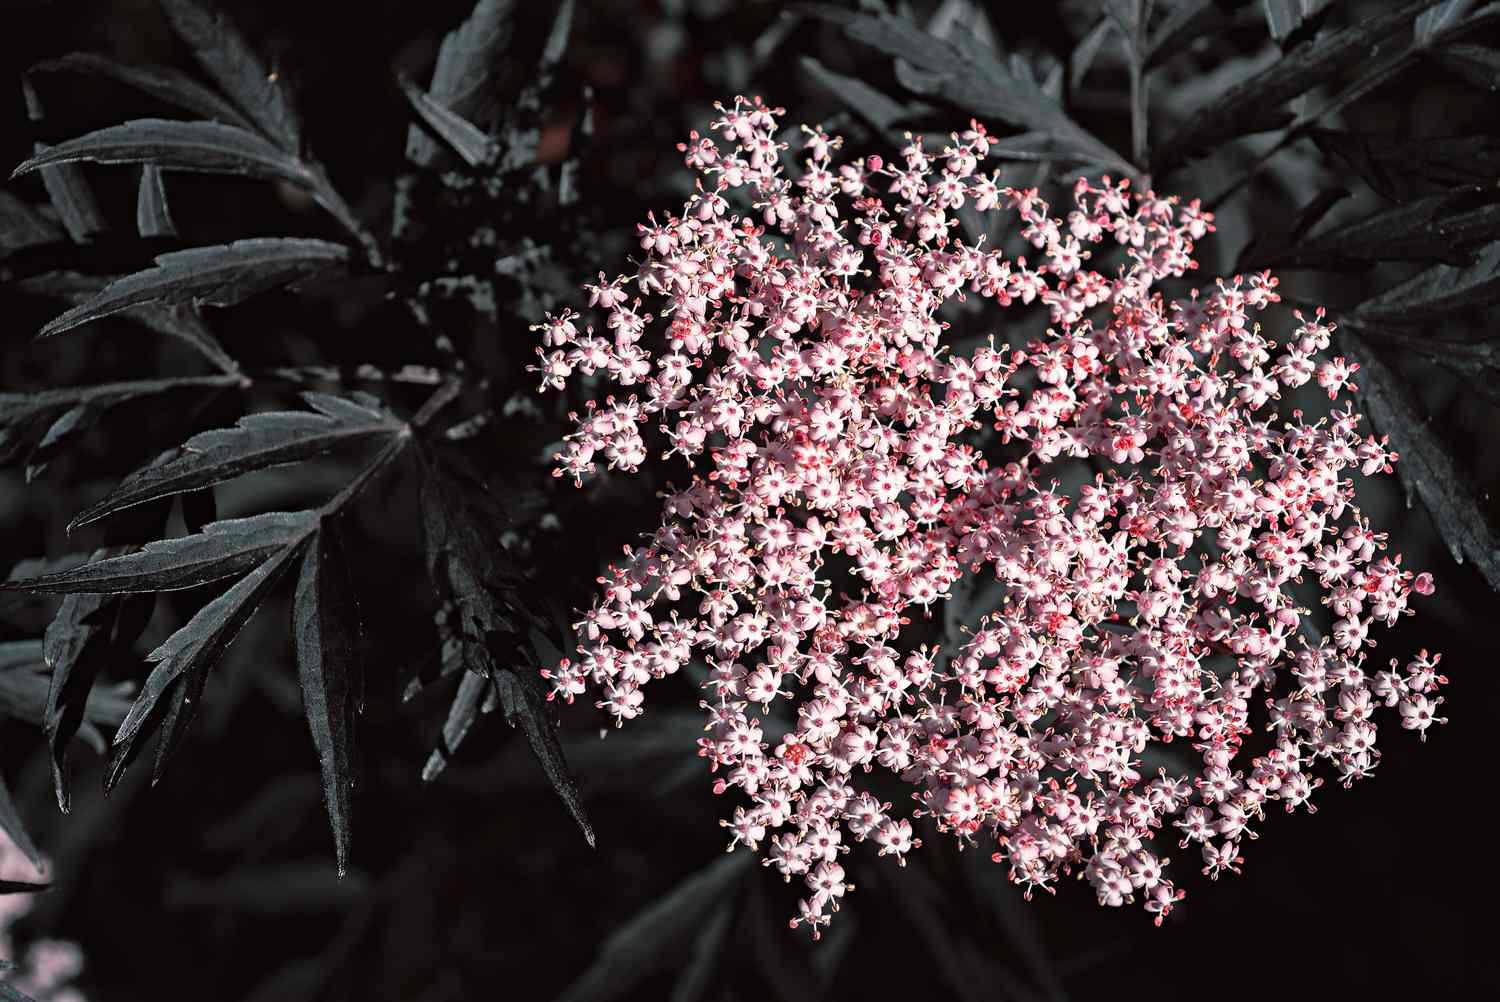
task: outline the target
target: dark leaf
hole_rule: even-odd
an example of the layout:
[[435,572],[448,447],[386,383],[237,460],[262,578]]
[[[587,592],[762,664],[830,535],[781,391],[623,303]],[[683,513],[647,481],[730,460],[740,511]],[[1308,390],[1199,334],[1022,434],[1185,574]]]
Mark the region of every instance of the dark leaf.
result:
[[[200,308],[193,304],[146,303],[124,310],[120,316],[133,320],[150,329],[182,341],[203,355],[217,367],[228,373],[238,372],[238,365],[227,353],[204,321]],[[11,287],[18,291],[56,298],[74,305],[80,305],[90,301],[113,280],[74,272],[50,272],[14,283]]]
[[39,440],[45,439],[49,450],[55,449],[62,438],[82,432],[112,407],[131,400],[179,390],[224,387],[238,383],[237,376],[216,376],[145,380],[38,391],[33,393],[0,393],[0,464],[10,462],[23,452],[31,449],[33,463],[46,457],[37,455]]
[[144,303],[182,304],[233,305],[262,292],[299,281],[346,263],[349,254],[348,247],[320,240],[300,238],[254,238],[228,244],[177,251],[156,257],[156,266],[113,281],[89,301],[57,317],[42,328],[39,336],[50,336]]
[[[489,125],[501,55],[511,38],[514,0],[478,0],[468,18],[443,39],[427,93],[433,102],[468,121]],[[408,131],[406,155],[416,165],[427,166],[436,160],[440,149],[423,130],[414,125]]]
[[395,434],[404,426],[391,415],[345,399],[318,393],[305,393],[304,398],[317,412],[263,412],[242,417],[234,428],[205,431],[189,438],[176,458],[152,464],[128,476],[115,490],[79,514],[69,525],[70,532],[117,511],[143,503],[206,487],[251,471],[305,460],[347,444]]
[[1227,31],[1248,22],[1247,18],[1261,16],[1255,7],[1242,0],[1188,0],[1171,6],[1153,33],[1147,46],[1146,69],[1150,69],[1174,56],[1193,51],[1193,43],[1210,35]]
[[0,190],[0,259],[15,251],[28,247],[49,243],[59,242],[66,237],[60,229],[30,206],[5,191]]
[[114,737],[111,759],[106,778],[107,790],[118,781],[146,721],[172,689],[176,689],[166,707],[155,774],[159,777],[164,760],[180,745],[203,694],[209,672],[285,570],[300,556],[317,525],[315,513],[305,513],[300,532],[284,540],[280,549],[203,608],[146,657],[155,666]]
[[[154,607],[154,597],[143,595],[114,596],[93,594],[66,595],[44,635],[44,658],[50,677],[43,722],[50,753],[55,792],[60,809],[66,814],[70,804],[67,750],[85,719],[88,701],[101,668],[110,656],[124,654],[145,626]],[[118,554],[118,548],[98,551],[93,559],[104,559]]]
[[223,91],[260,129],[266,136],[294,155],[301,151],[301,128],[294,105],[278,73],[270,72],[225,15],[190,0],[158,0],[176,32],[191,48],[198,63]]
[[339,881],[322,860],[307,859],[237,867],[225,875],[205,880],[180,875],[167,886],[165,895],[167,907],[180,908],[235,909],[263,916],[301,916],[310,913],[342,910],[368,893],[370,881],[358,871]]
[[423,452],[423,477],[420,498],[429,575],[439,598],[439,636],[442,643],[442,669],[444,674],[464,669],[487,678],[494,667],[489,645],[492,634],[516,631],[516,623],[509,610],[503,608],[495,592],[501,583],[492,536],[481,528],[474,506],[486,500],[481,488],[456,479]]
[[596,845],[595,835],[587,818],[576,783],[568,767],[558,740],[555,725],[548,715],[546,698],[535,670],[524,666],[518,669],[493,668],[492,676],[507,723],[523,730],[533,754],[566,807],[578,825],[591,848]]
[[1322,220],[1333,207],[1351,194],[1347,189],[1340,187],[1322,192],[1301,208],[1282,232],[1273,222],[1253,233],[1249,243],[1243,248],[1235,266],[1236,273],[1244,273],[1254,269],[1254,262],[1260,259],[1274,259],[1277,254],[1284,254],[1297,247],[1308,232]]
[[[84,243],[108,228],[98,203],[81,171],[69,164],[63,163],[58,166],[50,166],[40,169],[43,183],[52,204],[70,237],[76,243]],[[55,148],[38,142],[34,147],[34,157],[27,163],[58,163],[49,159]]]
[[1500,89],[1500,50],[1478,45],[1466,44],[1452,44],[1433,49],[1430,54],[1439,63],[1477,86],[1491,90]]
[[40,883],[9,880],[0,880],[0,894],[28,894],[37,893],[48,890],[52,886],[48,883]]
[[305,539],[317,524],[316,511],[274,512],[211,523],[197,534],[152,542],[135,552],[92,561],[60,573],[22,581],[0,583],[0,589],[62,594],[83,593],[149,592],[187,589],[240,574],[270,558],[273,554]]
[[496,140],[459,115],[442,106],[419,88],[403,78],[400,85],[412,108],[424,123],[471,167],[492,165],[499,156],[499,147]]
[[33,65],[29,72],[71,71],[104,77],[127,85],[162,101],[205,118],[250,129],[256,128],[241,112],[214,92],[187,75],[166,66],[124,64],[96,53],[74,52]]
[[841,9],[817,7],[812,12],[842,25],[847,36],[906,62],[897,64],[898,78],[911,90],[944,98],[971,114],[1046,133],[1082,160],[1133,173],[1132,169],[1112,150],[1068,117],[1057,100],[1027,73],[1018,72],[968,33],[958,33],[950,40],[939,39],[899,16],[852,14]]
[[1434,4],[1437,0],[1416,0],[1374,17],[1367,18],[1328,36],[1296,47],[1269,67],[1233,87],[1184,121],[1158,149],[1152,172],[1162,174],[1208,148],[1245,134],[1277,127],[1288,119],[1284,115],[1278,123],[1279,108],[1286,102],[1334,76],[1369,59],[1370,50],[1388,36],[1409,27],[1415,15]]
[[855,77],[843,75],[827,68],[813,57],[804,57],[801,62],[804,69],[820,87],[836,97],[876,129],[883,132],[907,117],[909,111],[907,107]]
[[1475,248],[1500,236],[1500,204],[1473,204],[1491,197],[1487,192],[1472,189],[1447,192],[1400,205],[1306,239],[1270,255],[1258,256],[1248,267],[1309,268],[1335,268],[1382,260],[1442,261],[1457,266],[1468,266]]
[[1500,303],[1500,241],[1485,247],[1472,265],[1462,268],[1438,264],[1359,306],[1354,315],[1365,322],[1426,326],[1435,320],[1466,311]]
[[155,164],[149,163],[143,166],[138,191],[136,217],[138,234],[146,239],[175,236],[177,231],[168,209],[161,168]]
[[107,164],[151,163],[163,169],[246,175],[284,181],[307,188],[318,183],[303,163],[251,131],[212,121],[183,121],[168,119],[139,119],[92,132],[42,150],[16,168],[11,177],[51,165],[85,161]]
[[450,759],[470,730],[481,712],[488,712],[490,707],[486,705],[493,692],[489,678],[474,672],[464,672],[441,731],[438,747],[430,754],[421,774],[423,782],[431,782],[441,774]]
[[4,779],[0,776],[0,829],[31,862],[40,873],[43,867],[40,854],[25,828]]
[[1470,487],[1473,479],[1461,471],[1429,423],[1420,403],[1398,374],[1393,372],[1365,339],[1348,333],[1342,340],[1350,358],[1359,364],[1362,405],[1381,434],[1389,436],[1390,444],[1400,457],[1394,468],[1407,490],[1408,506],[1414,496],[1422,500],[1438,533],[1460,565],[1469,558],[1493,589],[1500,590],[1500,542]]
[[1385,133],[1357,133],[1338,130],[1312,129],[1307,133],[1323,153],[1333,156],[1357,173],[1383,197],[1391,201],[1408,201],[1425,193],[1419,182],[1445,189],[1487,184],[1500,172],[1500,139],[1486,135],[1442,137],[1404,138]]
[[359,623],[354,588],[335,528],[326,523],[304,557],[294,602],[293,631],[304,710],[319,760],[326,806],[334,837],[338,872],[342,876],[347,870],[351,830],[351,796],[353,784],[354,727],[360,668],[358,660]]
[[569,986],[556,1002],[605,1002],[626,996],[641,980],[677,958],[710,909],[726,900],[756,858],[753,853],[742,851],[728,854],[689,877],[617,929],[604,943],[598,957]]
[[[39,650],[37,655],[25,664],[11,667],[0,672],[0,712],[39,727],[44,727],[50,687],[50,674]],[[85,708],[85,720],[113,725],[122,718],[127,707],[119,701],[115,692],[98,691],[89,694]]]

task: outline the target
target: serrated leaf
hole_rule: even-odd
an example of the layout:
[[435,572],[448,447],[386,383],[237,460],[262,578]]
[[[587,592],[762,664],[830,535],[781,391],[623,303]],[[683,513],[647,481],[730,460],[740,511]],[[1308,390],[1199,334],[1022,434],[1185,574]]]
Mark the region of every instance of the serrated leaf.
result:
[[141,237],[148,239],[175,236],[177,231],[168,209],[161,168],[155,164],[149,163],[143,166],[138,188],[136,215],[137,230]]
[[229,244],[187,249],[157,256],[155,267],[127,275],[109,284],[89,301],[55,318],[42,328],[39,337],[53,336],[96,319],[147,303],[229,306],[271,289],[292,284],[345,264],[350,252],[344,245],[306,238],[254,238]]
[[819,86],[837,98],[876,129],[883,132],[908,116],[909,111],[905,105],[891,98],[858,78],[842,74],[829,69],[813,57],[803,57],[800,64]]
[[[152,330],[183,341],[226,373],[238,373],[238,364],[227,353],[204,321],[200,309],[194,304],[145,303],[125,310],[118,314]],[[88,302],[114,280],[75,272],[49,272],[13,283],[10,287],[18,291],[56,298],[76,306]]]
[[96,53],[75,52],[34,64],[28,73],[67,71],[89,74],[114,80],[155,98],[205,118],[251,129],[256,127],[231,104],[192,78],[171,67],[144,64],[125,64]]
[[1350,358],[1359,364],[1360,401],[1379,433],[1389,436],[1391,447],[1400,455],[1395,469],[1407,492],[1409,506],[1414,496],[1422,500],[1440,537],[1444,540],[1457,564],[1470,560],[1492,588],[1500,592],[1500,541],[1469,486],[1473,479],[1463,473],[1430,425],[1420,403],[1398,375],[1390,369],[1368,342],[1354,334],[1345,334],[1342,343]]
[[0,189],[0,259],[15,251],[28,247],[62,241],[66,236],[61,230],[29,205],[7,192]]
[[490,166],[499,157],[499,147],[497,141],[461,116],[445,108],[416,86],[404,79],[399,84],[413,110],[424,123],[471,167]]
[[1383,197],[1392,202],[1407,201],[1423,195],[1426,190],[1414,183],[1421,182],[1447,189],[1491,183],[1500,170],[1500,139],[1489,135],[1410,138],[1395,137],[1388,133],[1360,133],[1337,130],[1311,129],[1307,133],[1323,153],[1330,154],[1357,173]]
[[111,408],[127,401],[181,389],[218,388],[237,384],[237,376],[215,376],[144,380],[37,391],[33,393],[0,393],[0,465],[10,462],[29,449],[34,453],[37,440],[47,437],[49,447],[55,447],[61,434],[75,435],[84,430]]
[[1457,266],[1469,265],[1474,248],[1500,237],[1500,203],[1470,207],[1474,201],[1491,198],[1488,192],[1469,189],[1446,192],[1386,209],[1303,240],[1276,253],[1256,256],[1246,267],[1309,268],[1330,268],[1381,260],[1441,261]]
[[316,186],[316,180],[303,163],[252,131],[212,121],[187,121],[147,118],[110,126],[41,150],[14,170],[11,177],[54,165],[85,161],[103,164],[153,164],[164,169],[245,175],[284,181],[307,188]]
[[[50,675],[43,724],[49,747],[55,792],[61,812],[68,813],[70,801],[67,753],[69,744],[86,718],[89,698],[100,670],[109,656],[125,652],[146,625],[155,604],[153,596],[78,594],[66,596],[44,634],[43,656]],[[96,560],[118,554],[119,547],[96,552]]]
[[335,529],[326,523],[304,557],[293,608],[293,631],[304,710],[319,760],[326,806],[335,841],[337,866],[340,877],[347,871],[351,833],[351,796],[353,784],[354,727],[360,670],[358,658],[359,621],[353,584]]
[[596,843],[595,834],[587,818],[578,789],[559,744],[555,725],[548,715],[547,700],[535,671],[529,668],[511,669],[495,667],[491,673],[507,723],[523,731],[533,754],[556,792],[578,825],[591,849]]
[[627,995],[639,982],[677,956],[706,913],[727,898],[756,858],[753,853],[742,851],[731,853],[691,875],[622,925],[602,945],[599,956],[570,984],[556,1002],[607,1002]]
[[301,151],[301,125],[287,88],[277,73],[269,72],[262,61],[227,17],[192,0],[158,0],[176,33],[189,45],[197,62],[225,93],[266,136],[294,155]]
[[0,775],[0,829],[25,856],[29,859],[39,872],[43,869],[41,856],[25,827],[4,778]]
[[1208,148],[1240,136],[1278,127],[1290,119],[1277,110],[1286,102],[1347,69],[1368,60],[1371,49],[1386,38],[1410,26],[1414,16],[1434,4],[1437,0],[1416,0],[1316,40],[1297,46],[1269,67],[1233,87],[1179,125],[1159,147],[1152,173],[1163,174]]
[[183,445],[181,454],[164,462],[151,464],[129,475],[116,489],[80,513],[69,525],[70,532],[122,509],[210,486],[255,470],[302,461],[345,445],[396,434],[404,426],[389,414],[327,394],[308,393],[303,396],[318,412],[276,411],[243,416],[234,428],[205,431],[192,437]]
[[210,523],[201,533],[148,543],[138,551],[88,562],[65,572],[26,580],[0,583],[0,590],[20,590],[55,594],[90,593],[151,592],[187,589],[242,574],[298,540],[305,539],[316,524],[317,513],[313,511],[273,512]]
[[299,533],[284,540],[281,546],[221,595],[201,608],[192,618],[146,657],[155,666],[115,735],[106,778],[106,790],[118,782],[146,721],[174,688],[163,725],[155,771],[157,778],[167,757],[179,747],[204,692],[209,672],[286,569],[301,555],[316,525],[316,513],[308,512]]
[[1459,313],[1500,303],[1500,241],[1485,247],[1472,265],[1460,268],[1447,265],[1434,266],[1359,306],[1353,315],[1363,321],[1399,325],[1428,325],[1433,321]]
[[903,18],[892,15],[853,14],[838,8],[813,8],[815,14],[842,25],[847,36],[906,62],[897,64],[898,77],[910,90],[941,97],[976,115],[1045,133],[1083,160],[1133,174],[1133,170],[1119,155],[1068,117],[1058,102],[1029,73],[1018,72],[970,35],[961,32],[948,40],[937,38]]
[[[468,121],[485,124],[494,102],[494,91],[500,56],[510,41],[514,0],[478,0],[467,19],[446,35],[441,45],[427,93],[434,102]],[[426,133],[414,125],[408,131],[406,156],[418,166],[428,166],[438,157],[439,148]]]

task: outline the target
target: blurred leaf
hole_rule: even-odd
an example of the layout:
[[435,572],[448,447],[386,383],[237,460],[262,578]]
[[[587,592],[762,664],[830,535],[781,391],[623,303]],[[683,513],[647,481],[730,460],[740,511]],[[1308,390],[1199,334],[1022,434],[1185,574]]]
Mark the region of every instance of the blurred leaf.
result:
[[310,912],[339,911],[370,893],[370,880],[356,870],[339,879],[322,861],[313,859],[237,867],[224,876],[206,880],[187,876],[178,876],[170,882],[165,897],[169,908],[198,908],[242,910],[260,916],[299,916]]
[[97,130],[40,151],[13,171],[12,178],[52,165],[83,161],[105,164],[152,164],[164,169],[245,175],[287,182],[304,187],[314,187],[317,181],[303,163],[253,132],[234,126],[208,121],[183,121],[168,119],[139,119]]
[[507,723],[523,731],[534,756],[567,809],[578,825],[590,847],[596,847],[595,834],[587,818],[578,789],[559,744],[555,724],[548,715],[548,703],[535,670],[524,666],[517,669],[496,667],[492,668],[492,676]]
[[89,301],[53,319],[39,332],[41,337],[52,336],[91,321],[146,303],[230,306],[268,290],[297,282],[346,263],[349,253],[347,246],[320,240],[299,238],[254,238],[223,245],[193,248],[157,256],[156,266],[113,281]]
[[6,191],[0,190],[0,259],[13,252],[28,247],[64,240],[64,233],[55,225],[30,206]]
[[351,832],[351,794],[353,786],[354,725],[360,669],[358,658],[359,619],[353,583],[334,526],[325,524],[304,557],[294,603],[293,630],[304,709],[318,756],[328,814],[334,836],[338,874],[343,877],[347,869]]
[[67,571],[27,580],[0,582],[0,589],[63,594],[167,591],[191,588],[244,573],[288,546],[305,540],[316,524],[316,511],[276,512],[213,522],[196,534],[151,542],[135,552],[90,561]]
[[1459,565],[1469,558],[1493,589],[1500,590],[1500,541],[1470,488],[1473,479],[1460,470],[1428,420],[1418,400],[1399,375],[1390,369],[1369,343],[1359,336],[1348,334],[1342,340],[1349,357],[1360,365],[1360,399],[1379,433],[1389,436],[1391,446],[1400,456],[1394,467],[1407,492],[1408,507],[1414,497],[1420,497],[1436,529]]
[[0,776],[0,829],[25,856],[29,859],[39,872],[43,869],[41,856],[23,824],[8,787],[5,782],[3,776]]
[[34,64],[28,73],[73,71],[112,79],[158,99],[205,118],[249,129],[256,128],[241,112],[214,92],[183,73],[166,66],[124,64],[97,53],[75,52]]
[[[444,37],[427,92],[433,102],[466,120],[487,125],[500,58],[511,38],[514,0],[478,0],[468,18]],[[406,156],[419,167],[429,165],[436,159],[439,149],[430,137],[414,124],[408,131]]]
[[0,999],[4,1002],[37,1002],[37,1000],[15,988],[6,982],[0,980]]
[[1433,49],[1430,54],[1435,61],[1466,79],[1477,86],[1491,90],[1500,89],[1500,50],[1472,44],[1452,44]]
[[300,152],[301,129],[297,114],[287,88],[276,72],[269,71],[226,15],[189,0],[158,0],[176,33],[188,44],[201,67],[266,136],[294,155]]
[[424,123],[471,167],[490,166],[499,157],[499,146],[496,140],[459,115],[442,106],[408,80],[402,79],[399,83],[410,105]]
[[907,107],[855,77],[847,76],[831,70],[812,57],[804,57],[801,62],[803,68],[819,86],[837,98],[876,129],[883,132],[904,119],[909,113]]
[[1104,43],[1115,29],[1115,21],[1107,16],[1100,18],[1097,22],[1074,47],[1069,57],[1068,82],[1070,92],[1078,90]]
[[714,907],[694,938],[691,952],[674,983],[669,1002],[700,1002],[720,971],[723,947],[735,914],[731,902],[726,901]]
[[1331,5],[1329,0],[1260,0],[1270,36],[1285,50],[1311,36],[1321,19],[1320,15],[1325,14]]
[[143,166],[138,189],[136,216],[138,233],[146,239],[175,236],[177,232],[168,209],[161,168],[155,164],[149,163]]
[[556,1002],[605,1002],[626,996],[642,979],[674,959],[710,909],[726,900],[755,859],[753,852],[732,852],[695,873],[617,929],[603,944],[599,955],[568,987]]
[[1416,0],[1372,18],[1368,18],[1325,37],[1296,47],[1269,67],[1233,87],[1179,125],[1159,147],[1153,165],[1153,174],[1164,174],[1206,149],[1245,134],[1281,127],[1291,120],[1290,114],[1279,110],[1286,101],[1368,59],[1370,50],[1387,37],[1409,26],[1415,14],[1433,5],[1437,0]]
[[147,719],[171,689],[175,691],[166,707],[154,776],[159,779],[163,763],[178,746],[200,702],[211,669],[289,565],[301,555],[317,524],[315,513],[302,513],[299,532],[283,539],[279,550],[267,554],[262,550],[262,562],[221,595],[211,601],[146,657],[155,666],[115,735],[106,780],[106,790],[115,785],[134,754],[135,743]]
[[318,413],[291,411],[262,412],[242,417],[234,428],[205,431],[187,440],[176,457],[149,465],[129,475],[117,488],[75,517],[69,525],[70,532],[122,509],[209,486],[252,471],[302,461],[350,443],[391,436],[405,427],[388,412],[328,394],[306,393],[302,396]]

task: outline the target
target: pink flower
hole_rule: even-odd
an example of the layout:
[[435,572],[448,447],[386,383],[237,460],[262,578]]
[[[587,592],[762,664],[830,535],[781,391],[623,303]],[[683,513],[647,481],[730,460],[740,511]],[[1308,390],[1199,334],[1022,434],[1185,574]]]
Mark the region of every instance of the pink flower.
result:
[[[1435,655],[1374,675],[1364,668],[1371,631],[1409,614],[1408,596],[1432,592],[1431,575],[1407,572],[1355,506],[1354,477],[1388,473],[1397,456],[1366,434],[1352,406],[1312,419],[1293,402],[1312,379],[1331,397],[1351,389],[1356,365],[1323,356],[1334,328],[1319,310],[1278,339],[1256,317],[1280,300],[1270,273],[1220,279],[1207,289],[1170,297],[1161,286],[1195,269],[1194,243],[1213,229],[1202,206],[1109,180],[1078,180],[1064,219],[1033,190],[1002,189],[981,168],[991,141],[977,124],[936,150],[915,138],[894,158],[834,163],[840,140],[808,129],[796,173],[777,138],[780,110],[740,98],[701,136],[680,148],[700,183],[682,211],[639,227],[643,257],[632,272],[587,287],[611,338],[570,312],[546,319],[538,366],[544,388],[565,389],[589,373],[630,390],[586,403],[554,471],[581,484],[603,461],[626,473],[665,453],[689,478],[667,491],[661,526],[605,575],[596,605],[579,621],[583,651],[544,674],[563,700],[590,693],[618,723],[645,712],[645,687],[697,657],[709,666],[702,701],[710,732],[699,744],[732,806],[732,837],[808,888],[795,920],[817,932],[847,890],[838,856],[866,838],[899,861],[917,847],[913,817],[967,842],[983,838],[1027,892],[1079,873],[1107,906],[1139,901],[1159,923],[1180,897],[1154,847],[1172,836],[1199,847],[1207,874],[1236,873],[1268,803],[1308,807],[1325,771],[1348,783],[1375,770],[1379,715],[1395,707],[1404,728],[1426,735],[1439,703]],[[958,344],[947,334],[945,304],[979,298],[988,328],[1005,331],[1004,309],[1046,311],[1047,332],[1024,343]],[[902,647],[903,629],[973,583],[994,598],[940,649]],[[1033,259],[962,241],[953,212],[1014,213]],[[916,807],[903,817],[859,785],[877,768],[910,785]],[[1142,754],[1175,739],[1197,753],[1197,764],[1143,776]],[[1319,586],[1331,617],[1303,605],[1296,583]],[[1269,727],[1269,751],[1243,750],[1247,734]],[[791,730],[761,726],[776,714]]]

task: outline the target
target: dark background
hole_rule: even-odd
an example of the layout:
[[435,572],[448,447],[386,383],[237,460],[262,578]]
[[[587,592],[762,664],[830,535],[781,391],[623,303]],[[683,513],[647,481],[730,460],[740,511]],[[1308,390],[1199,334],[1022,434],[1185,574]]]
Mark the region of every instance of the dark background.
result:
[[[352,873],[338,881],[285,629],[286,595],[267,604],[219,669],[188,746],[154,789],[141,768],[106,801],[98,792],[99,760],[81,749],[72,815],[57,814],[39,731],[23,722],[0,721],[0,764],[56,879],[19,932],[76,939],[88,958],[79,986],[95,1000],[553,998],[581,973],[615,929],[722,854],[724,838],[695,741],[688,687],[618,735],[596,742],[597,717],[576,707],[561,724],[600,843],[589,851],[507,727],[484,722],[436,784],[418,781],[448,701],[430,692],[402,705],[403,682],[431,644],[431,611],[409,484],[394,478],[372,492],[349,528],[364,616],[381,629],[370,650]],[[1084,885],[1029,903],[946,838],[934,837],[904,872],[859,847],[847,863],[857,890],[821,945],[784,928],[796,895],[759,869],[738,885],[707,999],[1301,997],[1421,990],[1431,997],[1494,997],[1500,972],[1485,915],[1494,896],[1492,743],[1497,729],[1495,598],[1474,570],[1454,564],[1419,506],[1409,512],[1389,477],[1365,502],[1413,567],[1434,571],[1439,592],[1382,642],[1377,658],[1429,647],[1444,651],[1448,721],[1422,745],[1388,719],[1375,779],[1318,793],[1316,816],[1270,817],[1246,848],[1246,874],[1209,884],[1186,849],[1174,868],[1190,895],[1160,930],[1138,909],[1100,910]],[[680,0],[656,3],[583,2],[563,72],[596,89],[597,136],[582,165],[591,238],[580,249],[578,280],[620,266],[634,221],[682,200],[676,143],[711,117],[711,101],[754,92],[788,108],[790,121],[835,121],[839,105],[800,69],[805,54],[880,85],[892,80],[888,59],[854,51],[843,35],[810,20],[786,29],[780,4]],[[309,141],[355,209],[378,219],[400,160],[408,119],[391,67],[422,75],[442,34],[469,12],[464,0],[360,3],[221,2],[296,88]],[[213,315],[225,342],[248,360],[403,359],[409,333],[399,316],[326,294],[304,301],[277,296]],[[145,411],[137,423],[102,426],[32,485],[13,469],[0,473],[0,564],[67,550],[66,518],[129,466],[132,442],[164,417]],[[38,59],[80,49],[191,67],[152,0],[60,1],[7,9],[0,45],[0,84]],[[27,343],[54,304],[6,295],[0,382],[3,391],[156,373],[183,360],[145,334],[119,335],[105,325],[41,345]],[[649,521],[649,485],[549,494],[563,527],[528,550],[538,587],[581,606],[598,565]],[[197,244],[263,234],[333,236],[329,224],[295,196],[256,182],[173,175],[172,212]],[[1348,119],[1416,137],[1494,128],[1494,100],[1425,69],[1363,100]],[[1500,471],[1494,411],[1441,370],[1410,363],[1406,368],[1486,501]],[[1221,211],[1219,234],[1206,245],[1204,278],[1226,269],[1257,226],[1285,219],[1327,176],[1309,166],[1304,189],[1293,172],[1266,176]],[[81,133],[139,113],[117,86],[76,79],[48,83],[48,140]],[[622,962],[618,998],[667,999],[702,919],[677,924],[658,915],[655,948]],[[261,474],[220,493],[220,516],[324,496],[339,482],[336,465]],[[1012,51],[1067,53],[1078,29],[1068,6],[995,4],[990,19]],[[1245,17],[1240,26],[1168,71],[1155,106],[1169,122],[1179,97],[1263,43],[1264,22]],[[1075,103],[1080,119],[1119,148],[1129,148],[1123,73],[1103,64]],[[102,205],[127,238],[133,231],[134,170],[87,167]],[[32,140],[18,85],[0,103],[0,163],[20,163]],[[40,635],[50,604],[7,599],[0,611],[0,640]],[[1298,273],[1283,287],[1339,303],[1372,277]],[[494,364],[525,364],[535,337],[516,323],[495,334]],[[535,51],[551,10],[522,3],[516,52]],[[1213,163],[1183,174],[1172,189],[1195,195],[1224,187]],[[121,236],[100,251],[139,268],[151,254]],[[166,602],[140,648],[161,639],[182,610]],[[1342,3],[1333,20],[1349,24],[1390,5]],[[529,467],[562,426],[550,412],[551,430],[517,456]],[[9,189],[36,202],[41,185],[25,178]]]

